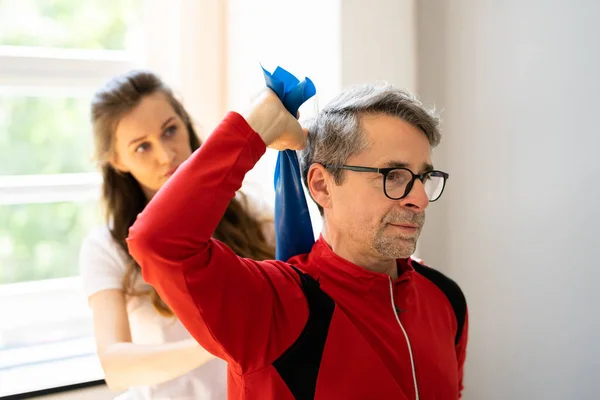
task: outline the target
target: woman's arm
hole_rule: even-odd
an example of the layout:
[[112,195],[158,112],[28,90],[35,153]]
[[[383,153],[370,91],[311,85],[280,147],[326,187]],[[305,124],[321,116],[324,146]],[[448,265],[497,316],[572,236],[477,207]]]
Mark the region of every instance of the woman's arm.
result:
[[92,310],[98,355],[104,372],[107,384],[112,390],[119,391],[135,386],[155,385],[181,376],[210,360],[215,357],[205,350],[193,339],[157,345],[145,345],[131,343],[131,336],[127,313],[125,297],[122,290],[111,289],[101,291],[89,297],[90,306]]

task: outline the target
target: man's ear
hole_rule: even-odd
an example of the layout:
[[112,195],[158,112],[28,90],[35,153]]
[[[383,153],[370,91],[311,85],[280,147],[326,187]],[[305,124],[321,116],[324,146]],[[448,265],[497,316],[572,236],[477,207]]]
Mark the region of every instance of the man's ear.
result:
[[323,165],[315,163],[310,166],[307,177],[307,185],[311,196],[316,203],[324,209],[331,206],[330,186],[332,183],[331,176]]

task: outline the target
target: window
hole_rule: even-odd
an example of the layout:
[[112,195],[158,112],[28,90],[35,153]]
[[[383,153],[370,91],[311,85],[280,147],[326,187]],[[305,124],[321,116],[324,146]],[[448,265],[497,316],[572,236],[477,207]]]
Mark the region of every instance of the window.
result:
[[136,17],[139,13],[140,7],[139,0],[110,0],[98,1],[56,0],[51,1],[43,0],[0,0],[0,8],[3,12],[0,16],[0,41],[1,45],[71,49],[125,50],[135,44],[134,36],[136,28],[141,27]]
[[142,42],[141,0],[80,1],[76,0],[0,0],[0,322],[0,397],[101,379],[103,375],[96,357],[90,314],[79,281],[78,251],[83,236],[94,226],[102,222],[98,202],[100,179],[94,169],[91,158],[92,145],[89,118],[89,105],[92,94],[109,77],[140,65]]

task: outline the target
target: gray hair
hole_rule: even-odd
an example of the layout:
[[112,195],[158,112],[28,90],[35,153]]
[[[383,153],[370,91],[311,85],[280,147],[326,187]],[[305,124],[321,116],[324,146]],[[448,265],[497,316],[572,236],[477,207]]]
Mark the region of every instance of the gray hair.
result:
[[[303,182],[308,188],[307,179],[309,168],[314,163],[338,165],[343,165],[348,158],[365,150],[370,146],[361,127],[360,120],[361,115],[370,114],[382,114],[396,117],[421,130],[427,138],[432,148],[439,144],[441,137],[439,130],[439,119],[434,110],[429,110],[414,96],[407,91],[395,88],[389,84],[356,86],[345,90],[331,101],[307,126],[309,133],[306,148],[299,153]],[[343,181],[343,169],[330,169],[336,183],[340,185]]]

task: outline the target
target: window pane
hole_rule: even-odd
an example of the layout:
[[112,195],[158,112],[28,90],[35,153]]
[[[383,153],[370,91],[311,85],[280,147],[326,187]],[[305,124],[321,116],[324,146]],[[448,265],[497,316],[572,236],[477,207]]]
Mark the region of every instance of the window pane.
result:
[[139,26],[140,0],[105,0],[101,1],[61,0],[0,0],[0,45],[47,47],[81,49],[93,49],[124,50],[130,48]]
[[99,208],[97,202],[77,203],[66,203],[59,203],[4,205],[0,207],[0,285],[9,283],[31,281],[55,278],[69,277],[78,275],[78,253],[82,238],[94,226],[101,222]]
[[43,174],[90,172],[94,170],[91,160],[92,148],[91,126],[89,120],[89,98],[39,97],[10,96],[5,94],[0,96],[0,162],[0,175]]

